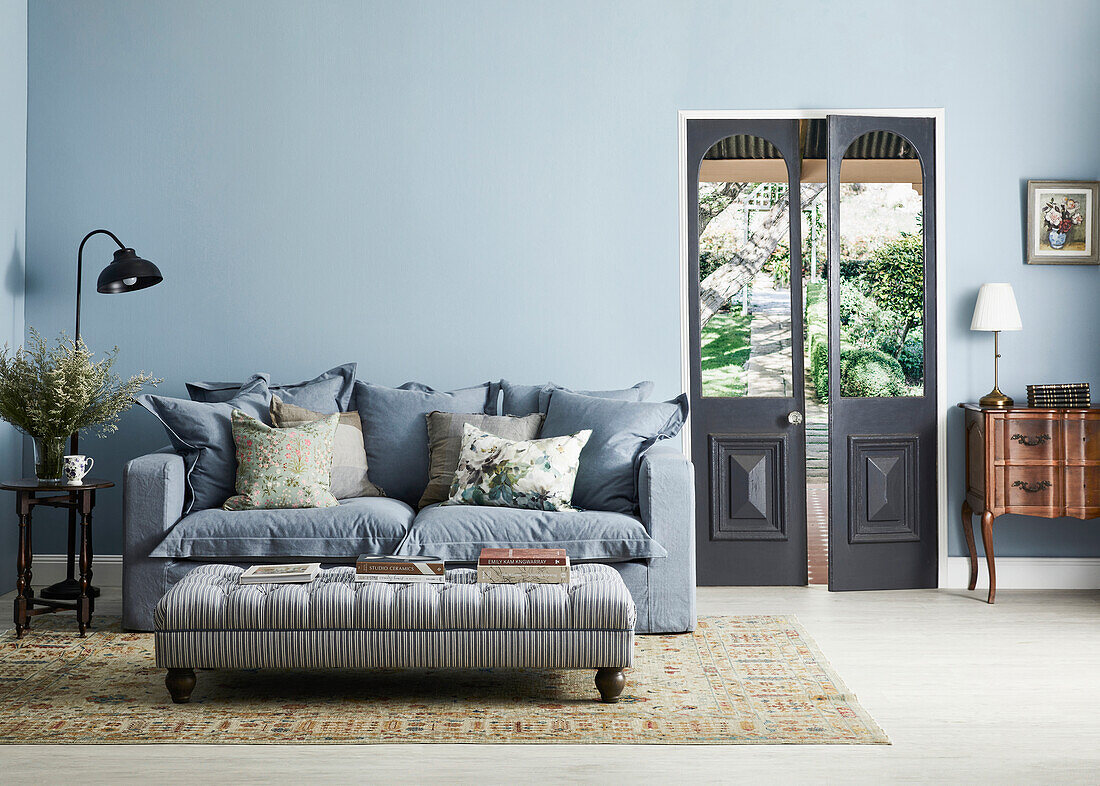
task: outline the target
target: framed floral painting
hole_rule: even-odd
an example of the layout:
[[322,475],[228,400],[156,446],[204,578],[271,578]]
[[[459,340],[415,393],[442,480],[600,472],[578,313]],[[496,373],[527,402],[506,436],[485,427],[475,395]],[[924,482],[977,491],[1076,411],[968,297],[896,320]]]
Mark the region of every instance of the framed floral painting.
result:
[[1088,181],[1028,181],[1027,238],[1027,264],[1100,264],[1100,229],[1098,207],[1100,200],[1100,182]]

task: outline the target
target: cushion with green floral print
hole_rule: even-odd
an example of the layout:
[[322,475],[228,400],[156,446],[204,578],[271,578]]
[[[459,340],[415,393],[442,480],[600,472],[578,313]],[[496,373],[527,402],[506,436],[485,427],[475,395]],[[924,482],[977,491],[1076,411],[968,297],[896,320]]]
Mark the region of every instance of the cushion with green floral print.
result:
[[451,485],[449,499],[443,504],[463,504],[547,510],[573,510],[571,500],[582,450],[591,435],[591,430],[582,430],[575,434],[544,439],[512,441],[486,432],[467,422],[464,427],[458,466]]
[[222,506],[227,510],[334,507],[339,504],[330,489],[334,437],[339,420],[339,413],[295,428],[274,428],[236,408],[230,418],[238,465],[236,477],[236,496],[230,497]]

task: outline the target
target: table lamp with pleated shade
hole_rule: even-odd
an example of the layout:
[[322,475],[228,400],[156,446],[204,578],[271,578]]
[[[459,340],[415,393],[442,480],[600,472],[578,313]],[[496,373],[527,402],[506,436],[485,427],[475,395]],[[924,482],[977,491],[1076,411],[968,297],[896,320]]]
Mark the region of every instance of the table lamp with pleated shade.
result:
[[990,331],[994,333],[994,389],[978,401],[982,407],[997,407],[1004,408],[1013,406],[1013,400],[999,390],[999,331],[1017,331],[1022,329],[1021,319],[1012,287],[1009,283],[986,283],[981,286],[976,302],[970,330],[981,331]]

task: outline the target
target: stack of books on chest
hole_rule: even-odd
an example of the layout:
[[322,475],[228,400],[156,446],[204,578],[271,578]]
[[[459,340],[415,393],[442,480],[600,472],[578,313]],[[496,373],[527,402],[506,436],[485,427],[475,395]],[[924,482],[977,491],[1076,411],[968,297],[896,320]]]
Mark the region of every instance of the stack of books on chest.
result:
[[421,583],[426,582],[441,583],[445,581],[444,560],[432,556],[414,557],[360,555],[357,559],[355,581],[362,582]]
[[531,549],[483,548],[479,557],[477,571],[478,583],[541,583],[568,584],[570,580],[570,561],[564,549]]
[[1037,408],[1088,408],[1090,404],[1090,383],[1071,383],[1064,384],[1027,385],[1028,407]]

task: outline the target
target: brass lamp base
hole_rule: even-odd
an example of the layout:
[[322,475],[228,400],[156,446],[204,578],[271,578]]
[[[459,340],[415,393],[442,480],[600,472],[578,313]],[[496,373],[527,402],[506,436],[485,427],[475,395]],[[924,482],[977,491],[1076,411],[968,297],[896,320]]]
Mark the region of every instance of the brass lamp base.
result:
[[1001,356],[999,352],[999,330],[994,330],[994,387],[992,391],[979,400],[979,406],[993,408],[1005,408],[1012,407],[1014,403],[1013,399],[999,391],[999,360]]
[[1011,407],[1015,404],[1012,398],[1004,394],[995,386],[993,390],[979,400],[980,406],[991,408],[1006,408]]

